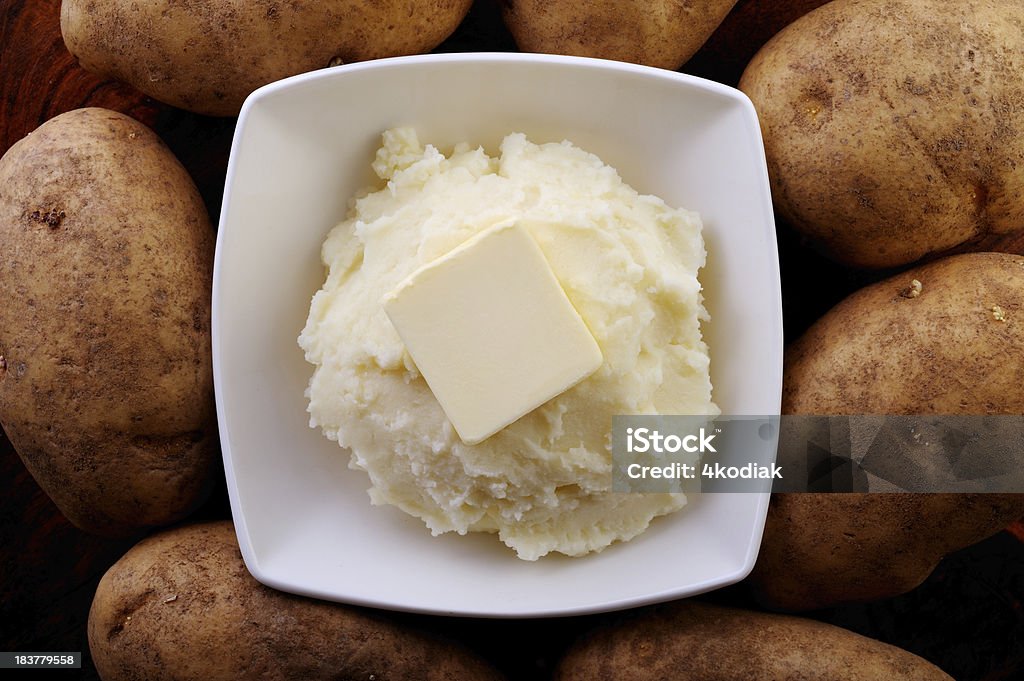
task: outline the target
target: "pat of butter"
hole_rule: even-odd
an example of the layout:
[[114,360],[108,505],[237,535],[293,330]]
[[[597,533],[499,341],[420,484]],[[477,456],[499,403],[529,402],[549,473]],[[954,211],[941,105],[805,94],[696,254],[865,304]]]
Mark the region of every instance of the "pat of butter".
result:
[[603,362],[598,344],[569,300],[536,242],[522,225],[515,223],[490,228],[416,271],[384,298],[384,308],[416,365],[463,442],[477,444],[592,374]]

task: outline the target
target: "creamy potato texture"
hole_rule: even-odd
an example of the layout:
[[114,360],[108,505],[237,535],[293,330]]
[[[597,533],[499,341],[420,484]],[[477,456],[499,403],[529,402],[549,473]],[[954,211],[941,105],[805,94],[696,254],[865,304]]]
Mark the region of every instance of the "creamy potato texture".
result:
[[[552,551],[578,557],[644,532],[653,518],[681,509],[685,495],[611,493],[611,419],[614,414],[717,414],[711,399],[708,351],[701,338],[700,323],[707,320],[697,275],[706,258],[698,215],[669,207],[659,198],[637,194],[603,161],[567,142],[536,145],[517,133],[504,138],[497,158],[462,143],[447,157],[432,146],[422,146],[411,128],[386,131],[372,168],[387,186],[354,199],[348,217],[330,232],[321,253],[328,272],[324,286],[314,297],[299,343],[315,368],[308,390],[310,424],[351,451],[351,466],[369,474],[372,503],[394,505],[423,520],[433,533],[493,531],[523,559],[534,560]],[[541,248],[559,282],[600,346],[604,363],[588,378],[476,445],[465,445],[459,438],[404,347],[382,307],[383,297],[420,267],[439,258],[480,231],[509,220],[522,220]]]

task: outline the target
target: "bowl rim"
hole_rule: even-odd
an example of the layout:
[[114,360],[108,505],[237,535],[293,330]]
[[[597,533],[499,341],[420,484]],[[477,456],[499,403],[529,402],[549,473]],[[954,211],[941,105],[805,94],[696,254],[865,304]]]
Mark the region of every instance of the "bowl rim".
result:
[[[636,76],[658,78],[684,83],[692,87],[740,101],[754,113],[753,103],[744,92],[736,88],[706,78],[655,67],[608,59],[532,52],[509,52],[484,51],[480,52],[436,53],[390,57],[337,65],[294,75],[261,86],[247,96],[240,110],[235,130],[236,137],[253,107],[263,100],[277,95],[282,91],[311,82],[360,72],[414,66],[473,64],[557,65],[628,73]],[[233,160],[235,147],[233,137],[231,154]]]

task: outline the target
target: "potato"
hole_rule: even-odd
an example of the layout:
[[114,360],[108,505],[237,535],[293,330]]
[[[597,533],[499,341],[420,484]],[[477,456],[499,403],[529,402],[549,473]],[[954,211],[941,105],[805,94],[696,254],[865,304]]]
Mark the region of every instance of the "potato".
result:
[[993,253],[975,253],[948,257],[910,270],[856,292],[837,305],[786,350],[783,387],[783,413],[798,414],[1024,414],[1024,256]]
[[852,494],[794,493],[773,495],[758,560],[748,580],[759,601],[769,607],[790,611],[810,610],[856,602],[865,602],[901,595],[919,586],[932,572],[944,556],[990,536],[1024,515],[1024,494]]
[[15,145],[0,159],[0,237],[5,245],[0,266],[0,421],[29,471],[65,515],[78,527],[97,534],[124,535],[144,527],[168,524],[187,515],[205,498],[217,455],[209,328],[213,233],[205,207],[186,171],[150,129],[123,115],[99,108],[74,110],[52,119]]
[[[840,303],[787,350],[784,374],[783,414],[1024,414],[1024,257],[1004,254],[980,253],[954,256],[922,266],[861,290]],[[1024,514],[1024,494],[778,494],[773,497],[758,561],[749,580],[764,604],[793,611],[893,596],[913,589],[929,575],[944,555],[990,536]]]
[[588,681],[595,679],[729,681],[744,679],[763,681],[815,680],[828,681],[890,681],[897,678],[906,681],[948,681],[952,678],[930,663],[906,651],[821,622],[794,617],[721,607],[693,601],[680,601],[669,605],[649,609],[593,632],[571,647],[559,664],[555,677],[557,681]]
[[895,267],[952,250],[990,250],[1012,233],[1024,230],[1024,78],[1024,29],[1017,0],[836,0],[802,17],[775,36],[752,60],[739,83],[759,112],[776,210],[830,257],[849,265],[868,268]]
[[67,47],[85,69],[99,75],[124,81],[157,100],[194,112],[218,116],[236,115],[247,95],[260,86],[285,77],[342,63],[430,51],[454,31],[469,9],[473,0],[323,0],[319,2],[288,2],[280,0],[224,0],[220,2],[176,2],[172,0],[62,0],[61,29]]
[[425,679],[498,680],[500,675],[465,649],[389,620],[376,612],[293,596],[261,585],[249,574],[241,558],[233,527],[228,521],[176,528],[143,540],[111,567],[99,584],[89,615],[88,628],[89,647],[97,669],[103,681],[164,680],[232,681],[236,679],[289,680]]
[[696,2],[617,0],[597,0],[590,2],[577,2],[570,0],[509,0],[502,3],[504,20],[521,51],[562,54],[610,59],[671,69],[678,69],[704,44],[737,0],[700,0]]

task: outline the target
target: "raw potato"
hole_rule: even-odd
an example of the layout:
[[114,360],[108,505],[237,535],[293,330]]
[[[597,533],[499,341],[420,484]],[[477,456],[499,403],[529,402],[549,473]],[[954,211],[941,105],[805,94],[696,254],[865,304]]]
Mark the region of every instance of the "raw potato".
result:
[[579,2],[572,0],[509,0],[502,3],[505,22],[521,51],[562,54],[610,59],[677,70],[703,45],[735,4],[737,0],[688,0],[684,2],[661,0],[646,2],[635,0],[597,0],[590,2]]
[[633,681],[733,681],[740,679],[763,681],[893,681],[951,681],[951,677],[930,663],[906,651],[824,623],[794,617],[715,606],[692,601],[681,601],[622,618],[617,623],[599,630],[574,645],[559,664],[555,681],[589,681],[595,679],[629,679]]
[[94,108],[71,111],[52,119],[12,147],[0,161],[0,239],[5,245],[0,263],[0,422],[31,473],[68,519],[82,529],[99,534],[123,535],[148,526],[170,524],[193,510],[206,496],[217,452],[209,328],[213,233],[204,204],[186,171],[150,129],[117,112]]
[[[787,349],[784,373],[783,414],[1024,414],[1024,256],[993,253],[975,253],[948,257],[910,270],[856,292],[837,305]],[[915,280],[920,283],[920,293],[914,294]]]
[[499,681],[500,675],[470,653],[457,646],[390,621],[372,611],[301,598],[262,586],[248,573],[241,557],[232,524],[226,521],[179,528],[146,539],[133,548],[108,571],[99,584],[88,618],[89,647],[96,667],[103,681],[233,681],[237,679],[362,681],[373,679]]
[[[784,378],[783,414],[1024,414],[1024,256],[982,253],[948,257],[860,290],[839,304],[787,350]],[[776,494],[772,500],[758,562],[749,580],[765,604],[790,611],[896,596],[919,585],[946,554],[982,540],[1024,515],[1024,494]]]
[[316,2],[292,2],[284,0],[222,0],[218,2],[177,2],[173,0],[62,0],[61,29],[67,47],[85,69],[102,76],[122,80],[157,100],[198,113],[220,116],[237,115],[246,96],[260,86],[285,77],[338,64],[394,56],[429,52],[451,34],[466,14],[473,0],[324,0]]
[[1024,29],[1018,0],[836,0],[802,17],[775,36],[750,63],[739,85],[754,103],[760,116],[776,209],[829,256],[848,265],[873,268],[897,266],[951,250],[989,250],[1024,228],[1024,59]]
[[854,602],[865,602],[904,594],[920,585],[932,572],[944,556],[989,537],[1024,515],[1024,494],[963,494],[885,493],[863,494],[796,493],[773,495],[758,560],[748,580],[760,602],[769,607],[791,611],[811,610]]

